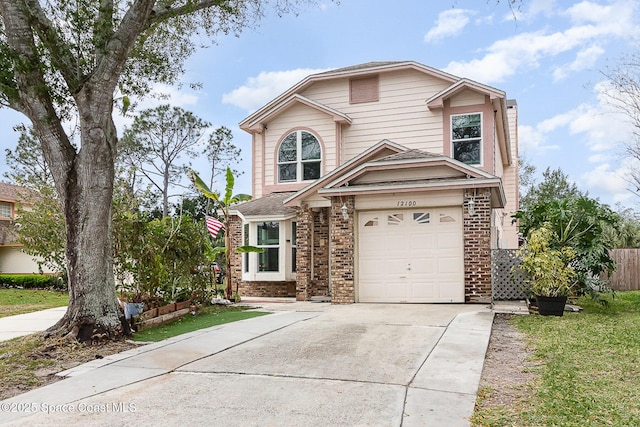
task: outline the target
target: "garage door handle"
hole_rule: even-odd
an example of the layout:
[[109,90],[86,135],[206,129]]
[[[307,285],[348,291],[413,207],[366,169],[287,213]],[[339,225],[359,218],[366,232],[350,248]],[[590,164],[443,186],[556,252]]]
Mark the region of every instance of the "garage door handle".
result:
[[411,265],[409,262],[407,269],[409,271],[411,271]]

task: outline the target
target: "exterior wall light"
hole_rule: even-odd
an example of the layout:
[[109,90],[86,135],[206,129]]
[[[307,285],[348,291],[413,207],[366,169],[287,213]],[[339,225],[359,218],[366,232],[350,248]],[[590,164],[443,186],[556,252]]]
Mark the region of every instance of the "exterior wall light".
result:
[[347,210],[346,204],[343,203],[342,207],[340,208],[343,218],[343,219],[347,220],[349,217],[348,212],[348,208]]
[[473,216],[475,213],[475,203],[474,199],[470,199],[468,203],[468,211],[470,216]]

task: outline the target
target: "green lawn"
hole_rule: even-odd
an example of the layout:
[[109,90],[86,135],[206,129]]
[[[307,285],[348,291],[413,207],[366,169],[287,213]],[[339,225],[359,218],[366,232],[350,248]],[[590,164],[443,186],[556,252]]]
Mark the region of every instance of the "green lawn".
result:
[[132,339],[135,341],[147,342],[152,341],[160,341],[174,336],[213,326],[237,321],[269,314],[265,312],[245,311],[251,307],[237,306],[207,306],[200,309],[196,315],[187,315],[167,324],[143,330],[134,334]]
[[585,309],[582,313],[565,313],[563,317],[543,316],[516,316],[511,320],[518,329],[526,334],[529,343],[535,350],[535,358],[540,364],[536,371],[538,379],[533,385],[533,396],[525,401],[507,408],[495,408],[474,413],[474,425],[495,426],[635,426],[640,424],[640,387],[638,381],[640,377],[640,291],[618,292],[608,308],[600,306],[587,298],[581,298],[577,303]]
[[57,291],[22,289],[0,289],[0,317],[8,316],[32,312],[40,310],[68,305],[68,294]]

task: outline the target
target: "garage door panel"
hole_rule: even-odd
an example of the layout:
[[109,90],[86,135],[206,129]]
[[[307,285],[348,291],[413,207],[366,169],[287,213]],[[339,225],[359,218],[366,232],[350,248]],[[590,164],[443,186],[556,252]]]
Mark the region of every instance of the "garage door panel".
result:
[[359,269],[358,276],[358,288],[359,300],[363,302],[464,302],[463,246],[461,217],[462,213],[460,207],[447,208],[365,212],[359,215],[358,242]]
[[456,274],[456,277],[458,277],[457,275],[460,271],[460,267],[459,258],[455,257],[456,258],[444,258],[440,257],[437,262],[437,274],[444,274],[449,273]]

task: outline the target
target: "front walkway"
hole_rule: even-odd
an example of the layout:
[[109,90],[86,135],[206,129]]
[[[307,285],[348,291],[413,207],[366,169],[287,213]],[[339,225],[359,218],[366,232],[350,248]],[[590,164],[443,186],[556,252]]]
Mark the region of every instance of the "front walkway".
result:
[[52,326],[60,320],[66,312],[68,307],[64,306],[23,314],[4,317],[0,318],[0,342],[14,338],[27,335],[45,330]]

